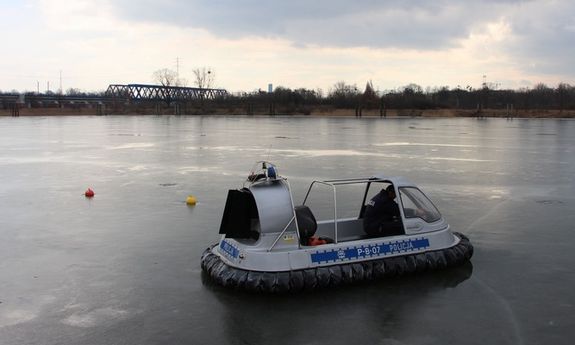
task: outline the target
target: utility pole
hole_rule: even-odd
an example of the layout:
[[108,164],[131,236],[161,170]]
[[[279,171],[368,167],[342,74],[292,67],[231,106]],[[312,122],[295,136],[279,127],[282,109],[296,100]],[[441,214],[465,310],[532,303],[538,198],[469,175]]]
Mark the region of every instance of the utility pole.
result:
[[37,81],[37,94],[39,94],[40,93],[39,88],[39,81]]
[[62,83],[62,70],[59,71],[60,83],[60,92],[61,96],[63,94]]

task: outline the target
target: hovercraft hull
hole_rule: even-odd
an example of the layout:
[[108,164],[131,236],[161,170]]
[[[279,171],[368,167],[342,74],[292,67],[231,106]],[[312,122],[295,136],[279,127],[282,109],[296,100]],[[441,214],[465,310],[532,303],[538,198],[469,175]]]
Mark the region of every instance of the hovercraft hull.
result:
[[391,277],[400,275],[433,270],[459,265],[469,260],[473,254],[473,246],[465,235],[458,233],[453,233],[460,240],[454,245],[447,248],[417,252],[397,256],[379,257],[373,259],[353,262],[342,262],[335,264],[326,264],[320,266],[288,271],[259,271],[239,268],[231,265],[213,250],[216,245],[211,246],[203,254],[201,260],[201,267],[215,282],[224,287],[255,292],[276,293],[294,292],[319,289]]

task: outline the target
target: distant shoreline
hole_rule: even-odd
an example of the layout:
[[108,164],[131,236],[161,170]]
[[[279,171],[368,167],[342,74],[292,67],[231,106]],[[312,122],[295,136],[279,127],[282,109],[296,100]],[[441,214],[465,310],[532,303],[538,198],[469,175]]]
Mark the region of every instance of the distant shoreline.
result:
[[[396,118],[446,118],[463,117],[516,118],[575,118],[575,110],[539,109],[514,109],[510,111],[503,109],[485,109],[479,112],[477,110],[455,109],[387,109],[383,117],[379,109],[362,109],[361,118],[378,118],[382,117]],[[83,116],[106,115],[176,115],[172,109],[162,109],[159,114],[150,109],[128,110],[121,109],[117,111],[110,109],[104,114],[95,108],[22,108],[19,111],[19,116]],[[219,115],[226,116],[241,115],[268,116],[272,115],[281,116],[303,116],[350,117],[356,117],[356,109],[309,109],[304,112],[295,111],[289,112],[278,112],[274,114],[259,112],[248,114],[242,109],[219,109],[195,109],[189,113],[183,112],[177,115]],[[10,109],[0,109],[0,116],[12,116]]]

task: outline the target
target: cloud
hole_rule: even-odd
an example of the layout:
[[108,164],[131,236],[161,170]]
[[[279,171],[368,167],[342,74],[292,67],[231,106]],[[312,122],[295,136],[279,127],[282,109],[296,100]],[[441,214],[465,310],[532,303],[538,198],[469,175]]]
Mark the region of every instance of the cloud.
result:
[[563,79],[575,77],[575,66],[573,62],[575,55],[575,2],[569,1],[539,1],[523,4],[517,7],[514,11],[509,13],[506,19],[510,26],[511,36],[509,40],[503,42],[502,50],[508,54],[529,73],[556,75],[563,76]]
[[572,62],[575,52],[575,2],[567,0],[486,0],[402,0],[313,1],[195,0],[75,0],[29,0],[25,1],[27,21],[11,19],[21,17],[24,3],[13,1],[0,4],[0,12],[8,15],[0,26],[13,34],[6,36],[3,63],[0,67],[0,89],[31,89],[58,84],[59,71],[63,71],[64,88],[73,87],[91,90],[105,89],[109,83],[149,83],[153,71],[162,68],[176,68],[177,57],[181,75],[192,81],[191,68],[209,66],[217,72],[217,86],[232,90],[250,91],[266,87],[270,82],[277,86],[329,89],[334,83],[341,80],[361,86],[369,79],[381,90],[395,88],[413,82],[423,86],[462,85],[480,86],[483,76],[502,87],[521,87],[540,82],[555,85],[561,81],[574,84],[575,66]]
[[525,1],[510,0],[504,1],[476,1],[421,0],[399,1],[357,0],[353,2],[345,0],[323,0],[311,1],[303,0],[281,1],[231,0],[170,0],[161,2],[152,0],[117,0],[112,3],[120,17],[135,21],[159,22],[179,26],[205,29],[219,37],[235,39],[248,36],[286,39],[299,46],[313,45],[318,46],[347,47],[398,48],[424,50],[434,50],[456,46],[459,40],[468,37],[473,28],[486,22],[497,21],[506,8]]
[[[401,1],[357,0],[353,2],[345,0],[302,0],[280,1],[230,0],[170,0],[161,2],[153,0],[116,0],[112,6],[117,16],[131,21],[159,23],[180,27],[204,29],[216,36],[225,39],[238,39],[249,37],[286,40],[299,49],[313,47],[392,49],[419,51],[445,51],[462,47],[472,39],[485,36],[486,31],[490,37],[484,50],[489,55],[498,54],[509,58],[508,66],[526,74],[563,75],[567,78],[575,76],[575,66],[572,62],[575,52],[575,2],[568,0],[460,0],[415,0]],[[491,33],[494,26],[506,29],[499,33]],[[501,70],[495,66],[494,71]]]

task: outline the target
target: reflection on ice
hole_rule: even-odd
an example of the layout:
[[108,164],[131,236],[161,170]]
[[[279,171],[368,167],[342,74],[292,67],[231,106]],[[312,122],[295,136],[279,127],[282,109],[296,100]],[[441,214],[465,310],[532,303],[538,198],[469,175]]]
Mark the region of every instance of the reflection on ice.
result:
[[18,324],[27,322],[32,320],[36,318],[38,314],[37,311],[28,310],[22,309],[17,309],[13,310],[9,310],[4,312],[0,315],[0,327],[4,327]]
[[127,144],[115,146],[107,146],[106,149],[111,150],[133,149],[138,149],[154,147],[156,145],[153,143],[129,143]]
[[300,150],[292,149],[272,149],[271,152],[287,154],[286,155],[290,156],[305,156],[318,157],[341,156],[369,156],[392,157],[396,155],[390,155],[377,153],[365,152],[354,150],[308,150],[298,149]]
[[51,295],[43,295],[39,296],[36,296],[25,299],[20,298],[18,301],[11,301],[4,303],[0,309],[0,328],[25,323],[31,321],[37,318],[43,308],[54,302],[56,298]]
[[143,165],[138,165],[130,167],[126,170],[131,171],[143,171],[149,169],[145,166]]
[[435,160],[450,161],[475,162],[493,162],[493,160],[488,160],[472,158],[446,157],[437,157],[424,155],[406,154],[392,153],[372,152],[355,150],[327,149],[312,150],[306,149],[279,149],[246,147],[230,146],[215,146],[213,147],[206,147],[203,149],[208,149],[220,151],[231,151],[254,152],[259,152],[260,154],[283,155],[287,157],[328,157],[345,156],[350,157],[355,156],[402,159]]
[[429,160],[435,160],[452,161],[473,162],[494,162],[494,160],[487,160],[479,159],[465,158],[445,157],[436,157],[418,156],[415,156],[407,158],[421,158]]
[[117,322],[125,319],[130,315],[127,311],[119,309],[106,307],[108,308],[102,308],[89,311],[75,313],[66,318],[61,322],[67,325],[84,328],[94,327],[107,322]]
[[220,171],[223,169],[216,167],[210,167],[190,166],[184,166],[186,167],[181,167],[178,169],[178,173],[182,175],[185,175],[190,173],[201,172],[215,172]]
[[467,148],[478,147],[477,145],[459,144],[449,144],[427,143],[421,143],[399,142],[391,142],[389,143],[377,143],[372,145],[375,146],[427,146],[448,147],[465,147]]

